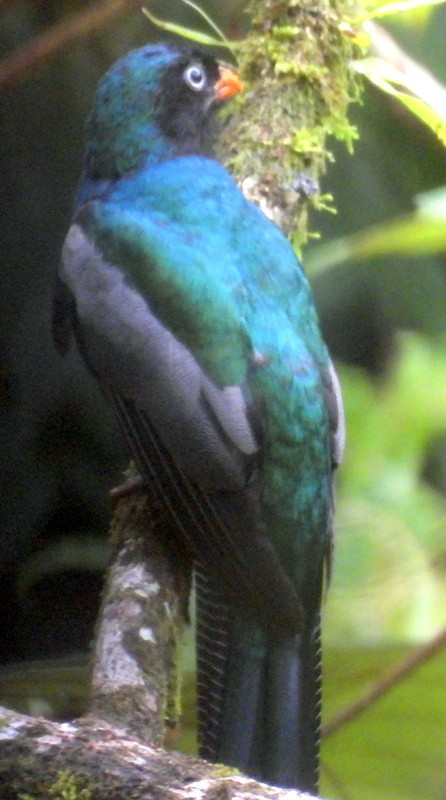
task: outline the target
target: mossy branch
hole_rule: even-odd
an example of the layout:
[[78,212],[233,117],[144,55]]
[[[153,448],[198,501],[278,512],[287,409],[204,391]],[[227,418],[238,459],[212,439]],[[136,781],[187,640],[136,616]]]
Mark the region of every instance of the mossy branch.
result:
[[251,30],[239,51],[239,63],[241,75],[246,84],[246,91],[238,99],[240,113],[233,113],[221,139],[220,152],[223,159],[248,196],[260,205],[299,246],[306,239],[308,208],[324,208],[330,200],[318,190],[319,181],[332,157],[330,149],[330,136],[343,141],[350,150],[357,134],[347,115],[348,104],[359,97],[358,83],[349,65],[352,58],[360,54],[349,24],[353,11],[349,0],[317,0],[251,0],[248,12],[252,20]]
[[112,525],[111,536],[117,549],[116,556],[108,574],[96,631],[93,653],[90,712],[96,716],[124,727],[128,732],[161,746],[164,742],[166,730],[179,724],[180,710],[180,672],[179,665],[181,638],[187,615],[191,568],[186,556],[173,564],[169,554],[170,524],[143,492],[136,492],[122,498],[117,505]]
[[45,63],[65,48],[77,40],[86,38],[96,33],[115,20],[140,6],[139,0],[105,0],[97,4],[89,4],[86,9],[67,15],[15,52],[5,58],[0,64],[0,91],[11,90],[24,80],[39,71]]
[[179,754],[166,752],[139,738],[129,736],[127,732],[98,719],[88,718],[70,723],[58,723],[24,716],[0,707],[0,793],[3,800],[262,800],[295,800],[304,795],[294,790],[280,790],[241,776],[236,771]]

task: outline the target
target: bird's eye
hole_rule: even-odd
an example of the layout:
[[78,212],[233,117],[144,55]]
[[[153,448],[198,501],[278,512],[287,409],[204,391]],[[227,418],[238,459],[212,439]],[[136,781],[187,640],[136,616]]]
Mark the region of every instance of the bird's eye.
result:
[[206,74],[202,65],[198,63],[194,63],[187,67],[183,73],[183,77],[188,86],[195,91],[199,91],[203,89],[207,81]]

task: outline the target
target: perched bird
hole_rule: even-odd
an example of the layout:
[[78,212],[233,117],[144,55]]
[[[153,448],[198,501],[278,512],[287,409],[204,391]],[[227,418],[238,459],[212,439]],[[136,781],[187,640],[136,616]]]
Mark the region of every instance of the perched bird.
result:
[[194,48],[160,44],[132,51],[112,66],[99,85],[88,125],[86,155],[73,218],[65,243],[56,294],[54,321],[55,340],[64,351],[73,330],[80,350],[115,411],[131,451],[149,490],[170,514],[196,565],[199,736],[202,756],[238,767],[248,774],[274,784],[316,792],[320,701],[320,607],[325,573],[329,575],[332,544],[332,476],[343,446],[343,420],[339,386],[321,335],[309,284],[285,235],[255,206],[246,200],[225,168],[212,157],[218,106],[242,88],[237,73]]

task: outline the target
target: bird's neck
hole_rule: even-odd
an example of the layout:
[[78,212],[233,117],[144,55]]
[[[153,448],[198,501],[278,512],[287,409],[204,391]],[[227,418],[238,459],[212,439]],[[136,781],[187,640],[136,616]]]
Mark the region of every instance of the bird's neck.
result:
[[85,159],[84,178],[93,181],[111,181],[121,178],[146,166],[151,166],[176,156],[176,148],[174,144],[161,135],[155,123],[151,122],[145,122],[122,131],[118,126],[114,129],[109,129],[104,137],[96,136],[89,141]]
[[145,166],[150,166],[183,155],[213,156],[213,146],[219,132],[219,124],[214,113],[203,116],[181,112],[178,108],[170,117],[158,111],[158,115],[132,114],[112,115],[106,124],[97,115],[90,118],[87,128],[87,148],[85,162],[85,173],[92,180],[109,180],[118,179]]

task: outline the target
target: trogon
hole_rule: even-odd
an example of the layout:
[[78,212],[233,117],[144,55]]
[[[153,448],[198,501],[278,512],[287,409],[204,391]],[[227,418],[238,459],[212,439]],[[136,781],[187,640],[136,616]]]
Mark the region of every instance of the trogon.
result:
[[323,587],[330,572],[332,548],[333,474],[343,449],[344,425],[339,385],[321,334],[309,284],[293,248],[277,226],[245,198],[226,169],[214,157],[213,146],[218,128],[218,108],[242,88],[237,72],[197,49],[169,44],[153,44],[129,53],[111,67],[99,85],[87,126],[86,153],[72,221],[63,250],[54,304],[54,336],[62,352],[68,348],[71,334],[114,410],[145,484],[172,519],[180,546],[186,547],[195,565],[197,600],[198,712],[201,755],[234,766],[248,774],[276,785],[317,792],[320,713],[320,610]]

